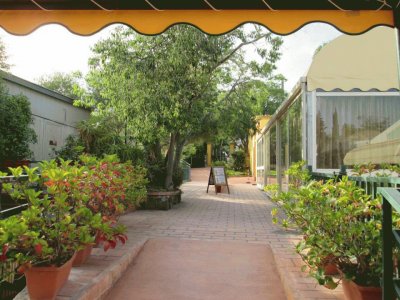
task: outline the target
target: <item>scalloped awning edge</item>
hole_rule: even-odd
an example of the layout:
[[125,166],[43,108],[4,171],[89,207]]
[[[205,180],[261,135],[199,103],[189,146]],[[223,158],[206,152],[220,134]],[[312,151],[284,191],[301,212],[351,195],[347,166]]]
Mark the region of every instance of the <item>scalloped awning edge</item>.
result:
[[210,11],[206,10],[186,10],[150,11],[139,10],[123,11],[75,10],[53,11],[11,10],[1,10],[0,15],[0,26],[9,33],[15,35],[27,35],[45,24],[58,24],[65,27],[74,34],[86,36],[91,35],[112,24],[125,24],[141,34],[150,35],[160,34],[175,24],[190,24],[211,35],[218,35],[226,33],[245,23],[254,23],[262,25],[274,33],[281,35],[287,35],[296,31],[310,23],[318,22],[330,24],[343,33],[354,35],[363,33],[377,26],[385,26],[394,27],[393,12],[385,10],[375,11],[353,11],[349,12],[334,10],[287,10],[283,11],[237,10]]

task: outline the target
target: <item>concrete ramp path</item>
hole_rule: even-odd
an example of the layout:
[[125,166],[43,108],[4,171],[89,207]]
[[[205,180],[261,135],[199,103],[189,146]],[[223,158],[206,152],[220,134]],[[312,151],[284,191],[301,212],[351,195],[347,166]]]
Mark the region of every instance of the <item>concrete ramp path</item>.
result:
[[286,299],[276,267],[272,252],[268,245],[250,244],[245,242],[227,241],[211,241],[189,240],[170,238],[158,238],[148,240],[140,253],[126,272],[112,289],[106,298],[110,300],[118,299],[156,300],[248,300],[277,300]]

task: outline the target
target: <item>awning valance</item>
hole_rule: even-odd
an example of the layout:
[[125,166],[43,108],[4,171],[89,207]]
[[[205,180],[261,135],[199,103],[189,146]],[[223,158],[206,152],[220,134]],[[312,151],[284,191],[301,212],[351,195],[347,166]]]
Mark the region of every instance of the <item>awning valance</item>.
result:
[[256,23],[264,26],[273,32],[282,35],[289,34],[312,22],[321,22],[330,24],[346,34],[360,34],[380,25],[392,27],[396,26],[395,16],[399,14],[398,0],[388,0],[384,1],[372,0],[302,0],[248,0],[244,1],[212,0],[139,0],[132,1],[108,0],[0,0],[0,27],[12,34],[25,36],[44,24],[59,24],[64,26],[74,33],[82,35],[90,35],[111,24],[121,23],[129,26],[140,33],[150,35],[159,34],[175,24],[190,24],[209,34],[222,34],[228,32],[245,23]]

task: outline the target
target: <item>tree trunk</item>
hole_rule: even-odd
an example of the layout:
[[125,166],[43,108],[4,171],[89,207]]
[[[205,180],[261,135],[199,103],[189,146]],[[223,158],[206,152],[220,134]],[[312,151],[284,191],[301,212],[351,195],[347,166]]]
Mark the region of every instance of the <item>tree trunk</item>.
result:
[[176,135],[175,133],[171,133],[169,149],[168,150],[167,156],[166,173],[165,185],[165,189],[170,190],[174,189],[173,188],[173,182],[172,178],[173,178],[174,161],[174,157],[176,141]]
[[175,172],[178,170],[180,163],[182,153],[185,142],[185,139],[184,139],[178,135],[176,141],[175,157],[174,162],[174,167],[173,171]]

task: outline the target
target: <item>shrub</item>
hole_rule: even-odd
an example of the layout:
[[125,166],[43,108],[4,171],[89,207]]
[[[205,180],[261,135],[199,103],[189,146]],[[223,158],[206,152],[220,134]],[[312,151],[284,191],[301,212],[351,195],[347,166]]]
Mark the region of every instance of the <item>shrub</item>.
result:
[[[33,265],[55,265],[59,266],[71,258],[74,252],[95,241],[95,237],[103,243],[105,251],[116,246],[118,241],[125,243],[126,239],[124,226],[118,224],[118,218],[127,208],[139,205],[146,197],[146,170],[142,168],[134,168],[130,162],[120,163],[115,156],[107,156],[101,160],[90,156],[80,156],[81,164],[60,160],[59,164],[54,160],[40,164],[41,176],[36,174],[37,168],[23,167],[28,176],[28,181],[19,180],[24,170],[20,167],[11,170],[16,179],[15,183],[4,183],[3,187],[14,199],[27,201],[29,207],[19,215],[0,221],[0,270],[4,262],[16,262],[16,269],[9,272],[21,272]],[[8,276],[8,272],[1,275]]]
[[212,161],[212,166],[216,166],[214,167],[218,166],[221,166],[226,167],[227,163],[224,161],[214,161],[213,163]]
[[[353,182],[344,177],[338,181],[330,180],[326,182],[309,180],[309,175],[307,171],[302,169],[304,163],[300,163],[290,168],[289,172],[294,178],[288,192],[277,193],[276,185],[267,189],[273,194],[272,199],[281,208],[285,215],[284,217],[278,217],[278,210],[274,209],[272,213],[274,223],[278,222],[286,228],[293,226],[301,231],[303,238],[297,245],[296,249],[308,267],[311,275],[317,279],[318,283],[334,289],[338,283],[332,276],[324,274],[324,263],[327,258],[341,270],[344,277],[350,279],[363,286],[380,286],[382,256],[381,249],[381,222],[382,214],[380,198],[373,199]],[[400,218],[394,217],[395,223]]]
[[30,104],[27,98],[22,95],[9,95],[4,86],[0,83],[0,161],[0,165],[7,161],[17,161],[27,159],[31,157],[32,153],[29,148],[29,143],[35,143],[37,139],[35,132],[30,126],[33,122],[31,114]]
[[236,171],[244,171],[246,168],[246,155],[244,151],[242,150],[237,150],[231,154],[231,158],[229,164],[230,164],[230,168]]
[[47,169],[42,179],[36,173],[36,168],[31,169],[24,167],[24,171],[28,174],[29,179],[23,182],[19,180],[23,170],[20,166],[11,170],[18,182],[3,184],[3,188],[15,199],[28,201],[28,208],[19,215],[0,221],[0,244],[2,251],[0,262],[11,260],[17,262],[17,270],[9,270],[21,273],[32,265],[42,266],[47,265],[53,265],[60,266],[70,259],[76,251],[83,245],[95,241],[91,233],[91,229],[96,228],[102,224],[101,215],[94,216],[85,206],[73,204],[69,195],[74,173],[60,168]]
[[54,152],[58,159],[77,161],[79,160],[79,156],[83,154],[84,150],[84,147],[82,143],[79,138],[73,135],[70,135],[66,138],[64,146],[59,150]]
[[180,187],[182,185],[183,181],[183,170],[181,166],[179,166],[175,171],[173,175],[173,185],[174,189],[176,189]]

